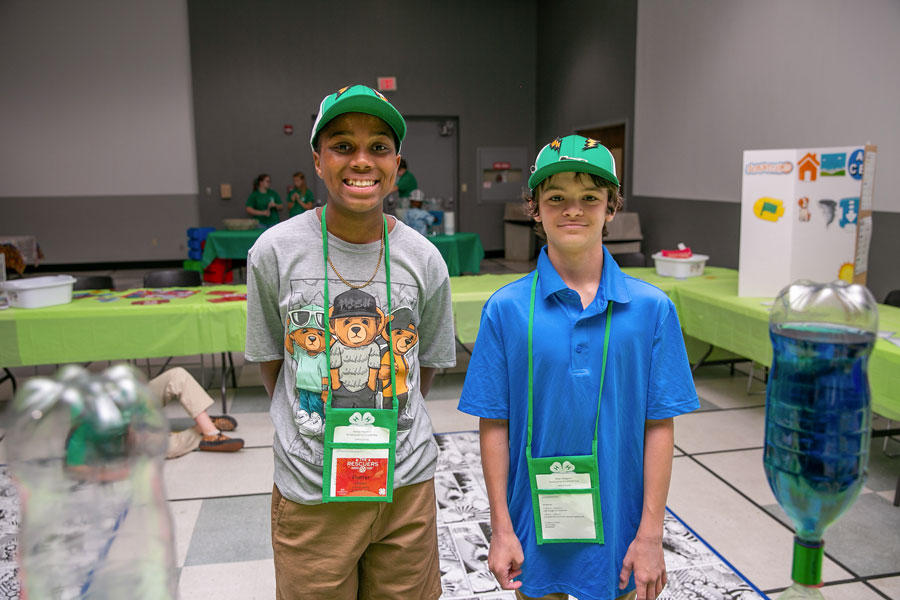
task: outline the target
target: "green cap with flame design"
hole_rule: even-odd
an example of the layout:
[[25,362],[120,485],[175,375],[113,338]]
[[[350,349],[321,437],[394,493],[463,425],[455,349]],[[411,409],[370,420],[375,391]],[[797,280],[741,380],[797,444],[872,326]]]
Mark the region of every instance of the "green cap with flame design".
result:
[[533,190],[546,178],[557,173],[566,172],[581,172],[596,175],[619,186],[619,181],[615,174],[615,160],[609,150],[598,141],[578,135],[571,135],[561,138],[557,138],[548,144],[539,152],[528,181],[529,188]]

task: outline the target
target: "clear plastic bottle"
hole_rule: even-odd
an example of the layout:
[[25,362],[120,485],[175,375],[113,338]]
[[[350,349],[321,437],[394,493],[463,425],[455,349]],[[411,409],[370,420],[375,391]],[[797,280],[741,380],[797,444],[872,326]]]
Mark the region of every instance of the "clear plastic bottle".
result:
[[767,388],[764,466],[768,482],[777,500],[794,524],[796,531],[792,577],[796,584],[780,598],[821,598],[814,586],[821,582],[821,563],[824,550],[823,533],[855,500],[865,480],[871,431],[870,396],[867,375],[868,359],[877,337],[877,303],[865,287],[840,281],[824,284],[801,281],[787,287],[777,297],[770,315],[770,335],[773,346],[773,361]]
[[11,469],[19,490],[22,513],[19,536],[19,554],[24,597],[41,600],[117,600],[132,598],[168,600],[176,598],[172,523],[162,483],[162,469],[169,428],[157,401],[147,390],[139,373],[126,365],[112,367],[100,375],[92,375],[79,367],[63,367],[54,379],[38,378],[29,380],[16,395],[8,419],[8,451]]

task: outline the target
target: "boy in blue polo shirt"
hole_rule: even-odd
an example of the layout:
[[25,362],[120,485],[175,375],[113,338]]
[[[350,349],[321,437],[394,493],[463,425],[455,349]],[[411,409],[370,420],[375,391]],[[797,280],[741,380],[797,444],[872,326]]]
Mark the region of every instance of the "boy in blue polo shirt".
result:
[[517,598],[565,598],[568,593],[582,600],[655,599],[667,583],[662,544],[664,511],[671,471],[674,437],[673,417],[699,407],[674,305],[662,291],[621,271],[601,242],[607,225],[621,205],[613,156],[595,140],[574,135],[552,141],[539,152],[529,182],[528,208],[548,239],[533,273],[498,290],[486,304],[458,409],[480,417],[482,462],[491,509],[492,538],[488,564],[503,588],[516,590]]

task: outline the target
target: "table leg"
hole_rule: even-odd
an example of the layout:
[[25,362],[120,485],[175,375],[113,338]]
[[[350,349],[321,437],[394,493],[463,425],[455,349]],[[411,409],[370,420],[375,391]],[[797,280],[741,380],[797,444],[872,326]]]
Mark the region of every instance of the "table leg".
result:
[[[221,381],[221,394],[222,408],[223,414],[227,414],[227,408],[226,385],[228,374],[228,369],[226,365],[226,353],[222,352],[221,355],[222,366]],[[233,366],[232,369],[233,372]]]
[[0,383],[1,383],[7,380],[10,380],[13,390],[14,395],[17,390],[17,386],[16,381],[14,376],[9,369],[4,367],[3,370],[6,374],[2,377],[0,377]]

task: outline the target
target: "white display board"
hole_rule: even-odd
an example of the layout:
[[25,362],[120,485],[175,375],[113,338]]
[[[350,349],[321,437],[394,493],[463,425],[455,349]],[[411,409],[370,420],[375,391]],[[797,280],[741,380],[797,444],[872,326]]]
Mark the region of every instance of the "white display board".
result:
[[800,279],[824,282],[840,279],[865,285],[872,220],[873,180],[877,147],[860,145],[842,147],[744,151],[743,156],[740,258],[738,295],[773,297],[785,286]]

